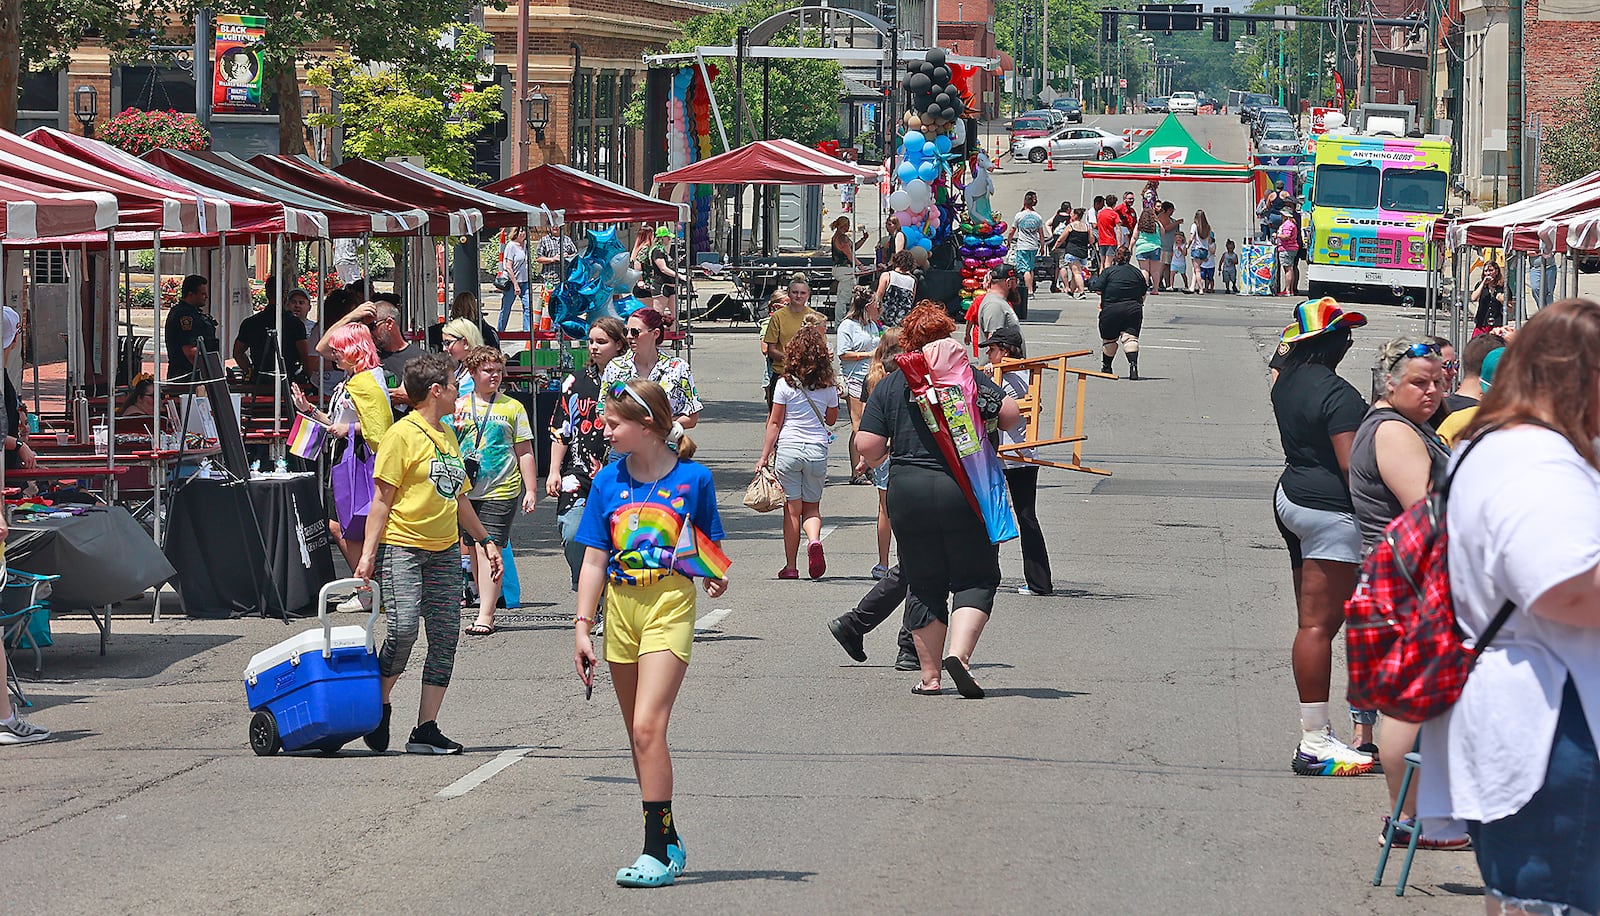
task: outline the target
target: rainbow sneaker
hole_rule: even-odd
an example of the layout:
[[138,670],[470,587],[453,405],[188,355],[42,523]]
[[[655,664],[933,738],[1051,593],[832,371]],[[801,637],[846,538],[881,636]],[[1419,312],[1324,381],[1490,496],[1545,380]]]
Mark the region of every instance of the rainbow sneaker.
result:
[[1291,765],[1294,774],[1306,776],[1354,776],[1365,775],[1373,771],[1376,764],[1373,758],[1350,747],[1334,737],[1331,728],[1323,731],[1305,731]]

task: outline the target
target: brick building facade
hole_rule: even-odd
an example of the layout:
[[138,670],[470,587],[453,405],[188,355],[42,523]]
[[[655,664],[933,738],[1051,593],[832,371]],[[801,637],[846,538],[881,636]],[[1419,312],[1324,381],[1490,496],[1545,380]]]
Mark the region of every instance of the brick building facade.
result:
[[[938,44],[958,55],[982,59],[998,59],[1001,55],[997,46],[993,26],[995,12],[993,0],[937,0]],[[1000,93],[1000,73],[987,71],[980,77],[981,85],[972,87],[980,105],[981,117],[987,119],[997,117]]]

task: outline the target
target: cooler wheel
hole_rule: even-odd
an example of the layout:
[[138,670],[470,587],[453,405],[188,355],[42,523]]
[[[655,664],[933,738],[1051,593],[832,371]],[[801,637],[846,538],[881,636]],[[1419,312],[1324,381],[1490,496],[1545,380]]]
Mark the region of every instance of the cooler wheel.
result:
[[269,756],[277,753],[282,749],[282,745],[277,725],[274,716],[269,712],[264,710],[255,713],[250,723],[249,732],[250,746],[257,756]]

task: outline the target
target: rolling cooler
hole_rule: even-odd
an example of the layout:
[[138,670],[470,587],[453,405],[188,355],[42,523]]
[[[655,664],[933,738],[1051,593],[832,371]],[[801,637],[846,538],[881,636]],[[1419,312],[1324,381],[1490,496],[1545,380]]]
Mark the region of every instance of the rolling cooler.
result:
[[373,608],[364,625],[332,626],[327,615],[330,591],[367,584],[351,577],[326,584],[318,596],[319,629],[308,630],[254,655],[245,671],[245,687],[248,706],[254,713],[249,726],[250,746],[257,755],[312,749],[333,755],[349,742],[370,733],[381,721],[379,664],[372,629],[381,607],[378,586],[373,582]]

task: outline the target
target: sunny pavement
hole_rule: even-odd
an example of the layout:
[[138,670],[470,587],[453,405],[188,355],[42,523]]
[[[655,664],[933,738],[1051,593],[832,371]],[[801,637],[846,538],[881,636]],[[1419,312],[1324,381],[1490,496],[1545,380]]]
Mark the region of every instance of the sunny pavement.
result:
[[[240,675],[249,656],[309,624],[122,617],[104,660],[83,618],[59,620],[33,716],[59,736],[40,746],[6,749],[0,911],[45,913],[646,912],[1087,912],[1468,914],[1482,910],[1471,853],[1419,853],[1405,899],[1370,884],[1386,795],[1381,778],[1301,779],[1288,769],[1298,732],[1287,650],[1295,627],[1286,558],[1268,501],[1281,460],[1267,394],[1266,360],[1290,300],[1159,295],[1147,303],[1141,381],[1091,382],[1085,460],[1113,477],[1044,469],[1040,494],[1057,596],[1021,597],[1017,546],[1002,548],[1006,585],[974,661],[988,700],[912,697],[915,675],[895,672],[892,626],[868,637],[869,663],[850,664],[824,626],[870,587],[876,492],[848,485],[844,447],[835,447],[824,508],[830,574],[821,582],[773,580],[782,558],[778,518],[748,512],[738,503],[761,443],[760,362],[750,331],[699,333],[693,363],[706,410],[694,436],[716,477],[734,571],[731,591],[700,606],[718,619],[702,633],[672,724],[677,812],[690,864],[678,887],[654,893],[617,889],[611,875],[638,855],[640,813],[623,732],[605,677],[587,704],[571,667],[570,600],[548,501],[516,528],[517,558],[531,603],[490,638],[464,638],[442,725],[469,749],[462,757],[368,756],[358,744],[338,758],[251,755]],[[1024,328],[1034,354],[1096,347],[1094,301],[1041,293]],[[1025,187],[1039,189],[1044,207],[1082,196],[1076,167],[1007,166],[998,177],[997,209],[1012,213]],[[1198,205],[1213,215],[1219,239],[1241,238],[1245,209],[1236,186],[1168,186],[1186,216]],[[1417,313],[1375,306],[1344,373],[1361,387],[1374,342],[1419,325]],[[1219,115],[1191,122],[1224,156],[1243,154],[1237,120]],[[419,657],[396,690],[395,745],[402,744],[416,704]],[[1090,118],[1119,127],[1153,119]]]

